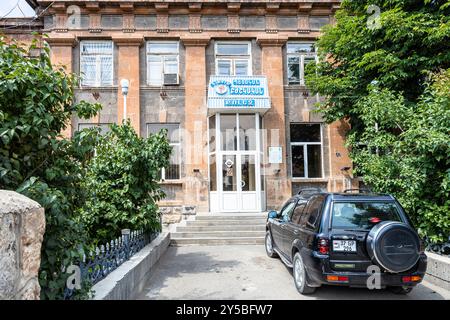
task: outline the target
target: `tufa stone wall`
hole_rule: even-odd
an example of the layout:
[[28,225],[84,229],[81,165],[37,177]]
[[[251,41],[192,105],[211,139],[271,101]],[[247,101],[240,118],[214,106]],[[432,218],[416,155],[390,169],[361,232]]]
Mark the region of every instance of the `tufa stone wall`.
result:
[[40,287],[38,281],[38,273],[40,265],[41,246],[45,229],[45,220],[44,209],[36,202],[24,196],[13,191],[0,190],[0,300],[35,300],[40,298]]

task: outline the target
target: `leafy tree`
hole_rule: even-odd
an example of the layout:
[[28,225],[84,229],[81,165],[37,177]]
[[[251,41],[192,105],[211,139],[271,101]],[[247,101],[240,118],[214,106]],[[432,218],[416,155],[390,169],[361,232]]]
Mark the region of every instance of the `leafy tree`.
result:
[[[30,56],[30,52],[39,49],[37,40],[28,48],[15,42],[7,43],[0,37],[0,188],[16,190],[39,202],[45,208],[46,228],[42,249],[39,279],[41,286],[41,299],[63,299],[68,275],[64,272],[68,265],[78,262],[84,253],[93,248],[85,245],[93,240],[110,240],[118,235],[121,228],[153,230],[159,227],[156,202],[165,195],[158,186],[156,177],[162,167],[166,166],[171,150],[164,134],[156,134],[147,139],[139,138],[129,123],[111,126],[112,131],[104,137],[100,136],[100,129],[86,129],[75,133],[71,140],[65,139],[61,134],[69,122],[73,113],[84,119],[92,118],[102,107],[82,101],[76,104],[74,100],[74,87],[78,80],[76,75],[66,73],[64,67],[53,68],[50,60],[48,48],[44,48],[40,56]],[[81,290],[76,290],[71,299],[83,299],[89,297],[91,284],[85,279]]]
[[129,121],[121,126],[113,124],[110,131],[100,139],[96,149],[96,155],[88,163],[86,175],[81,187],[91,192],[86,200],[85,206],[80,210],[80,220],[86,228],[89,234],[95,241],[100,242],[108,241],[120,234],[120,230],[126,228],[134,230],[142,229],[148,231],[154,231],[160,227],[160,222],[156,202],[165,196],[158,183],[158,175],[162,167],[167,167],[171,149],[166,137],[163,133],[153,134],[147,139],[138,137]]
[[[448,100],[450,57],[450,1],[389,0],[357,1],[343,0],[342,9],[337,12],[335,26],[325,26],[323,35],[318,42],[319,53],[322,62],[315,66],[307,66],[307,82],[312,91],[325,97],[318,109],[328,122],[340,119],[348,119],[353,127],[347,140],[355,166],[355,170],[375,191],[390,192],[397,196],[418,225],[420,233],[435,241],[444,241],[450,233],[449,220],[449,134],[450,120]],[[379,28],[370,28],[367,23],[371,15],[367,10],[369,5],[376,5],[380,7]]]
[[[77,134],[72,142],[62,137],[60,133],[67,125],[73,112],[83,118],[90,118],[101,108],[98,104],[92,105],[83,101],[78,104],[74,103],[73,87],[77,80],[75,76],[65,72],[64,67],[53,68],[49,58],[48,48],[44,48],[39,56],[30,56],[29,52],[39,50],[37,40],[28,48],[15,42],[5,43],[4,38],[0,39],[0,188],[16,190],[39,202],[45,208],[46,218],[46,230],[42,247],[41,264],[39,279],[42,288],[41,298],[57,299],[62,297],[67,275],[61,271],[79,256],[86,234],[80,225],[74,221],[76,209],[83,203],[84,195],[80,188],[84,164],[89,159],[85,156],[92,150],[96,140],[92,133],[82,136]],[[87,292],[79,292],[79,297],[85,297]]]

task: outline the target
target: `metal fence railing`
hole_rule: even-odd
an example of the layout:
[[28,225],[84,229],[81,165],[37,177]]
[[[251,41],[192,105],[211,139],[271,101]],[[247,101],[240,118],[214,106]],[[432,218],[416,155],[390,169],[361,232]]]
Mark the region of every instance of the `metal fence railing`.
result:
[[446,256],[450,257],[450,236],[448,240],[446,243],[433,243],[424,239],[426,248],[427,251]]
[[[127,229],[122,230],[122,236],[113,240],[108,243],[96,247],[95,250],[83,255],[83,260],[76,264],[79,267],[81,276],[81,281],[87,281],[93,285],[105,278],[109,274],[116,269],[131,257],[151,242],[158,236],[160,232],[156,232],[148,233],[141,230],[135,231],[131,231]],[[71,299],[75,289],[70,289],[66,287],[64,294],[64,299]]]

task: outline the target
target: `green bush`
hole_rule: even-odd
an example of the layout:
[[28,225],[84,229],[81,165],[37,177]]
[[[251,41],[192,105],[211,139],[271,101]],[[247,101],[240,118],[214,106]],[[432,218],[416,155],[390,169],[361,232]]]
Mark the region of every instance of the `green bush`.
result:
[[158,175],[162,167],[167,166],[171,150],[165,135],[161,133],[152,135],[147,139],[139,138],[128,121],[120,126],[113,124],[110,131],[105,136],[101,137],[96,148],[96,155],[90,161],[87,166],[86,176],[82,183],[82,188],[90,193],[79,215],[80,222],[85,226],[88,233],[94,242],[104,242],[117,237],[121,229],[127,228],[134,230],[142,229],[148,231],[159,229],[160,223],[156,201],[160,200],[164,195],[158,184]]
[[433,77],[425,92],[420,98],[417,104],[406,104],[402,96],[385,89],[380,91],[374,88],[368,96],[360,101],[356,107],[359,111],[365,125],[365,130],[351,133],[347,142],[352,149],[351,156],[357,165],[356,170],[375,191],[388,192],[396,196],[413,219],[421,235],[426,236],[433,242],[445,242],[450,234],[450,90],[450,69]]
[[[400,201],[419,228],[420,233],[435,242],[442,242],[450,236],[449,222],[450,218],[449,187],[450,176],[449,155],[449,136],[450,120],[448,98],[450,84],[448,80],[450,64],[450,4],[449,0],[425,1],[384,0],[358,1],[344,0],[336,15],[336,24],[327,26],[318,41],[320,61],[317,65],[309,64],[306,69],[306,83],[313,92],[321,94],[324,98],[317,108],[328,123],[342,118],[350,121],[352,129],[346,140],[357,174],[361,175],[364,181],[376,191],[393,193]],[[371,4],[380,7],[379,27],[370,28],[367,23],[375,16],[367,10]]]
[[[75,222],[75,212],[84,202],[84,194],[80,184],[84,173],[84,163],[89,159],[85,156],[93,150],[95,138],[92,134],[76,136],[74,142],[63,138],[60,134],[70,120],[73,112],[83,118],[90,118],[101,108],[98,104],[92,105],[85,102],[74,104],[73,87],[77,80],[74,75],[67,74],[63,68],[54,69],[51,64],[47,47],[39,57],[29,57],[29,49],[37,49],[36,42],[28,49],[14,42],[8,45],[0,37],[0,188],[16,190],[39,202],[45,208],[46,220],[46,229],[43,241],[39,279],[41,287],[41,299],[56,299],[62,297],[68,275],[62,272],[63,268],[79,257],[87,235],[81,226]],[[85,298],[90,288],[78,292],[75,298]],[[78,149],[76,145],[84,147]]]
[[[121,228],[153,230],[159,227],[156,203],[163,195],[156,180],[160,168],[166,166],[170,152],[170,147],[163,134],[152,135],[148,140],[139,138],[128,123],[121,126],[113,125],[111,133],[101,138],[99,129],[86,129],[76,133],[70,141],[59,134],[65,129],[73,114],[88,120],[102,108],[99,104],[90,104],[83,101],[75,105],[73,89],[78,79],[75,75],[66,73],[64,68],[53,68],[49,58],[49,52],[46,47],[39,57],[31,57],[28,51],[37,48],[36,43],[27,49],[15,43],[7,44],[0,37],[0,188],[15,190],[37,201],[45,208],[46,226],[42,247],[39,277],[42,299],[63,299],[68,275],[64,270],[81,259],[83,254],[92,248],[92,241],[109,240],[117,237]],[[80,290],[75,290],[72,299],[87,299],[91,293],[91,284],[85,279]]]

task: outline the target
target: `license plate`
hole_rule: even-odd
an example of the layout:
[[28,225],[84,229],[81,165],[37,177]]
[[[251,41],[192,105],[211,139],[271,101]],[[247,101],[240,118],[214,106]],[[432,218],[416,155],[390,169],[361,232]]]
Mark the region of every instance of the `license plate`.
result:
[[333,251],[340,252],[356,252],[356,241],[354,240],[333,240]]

